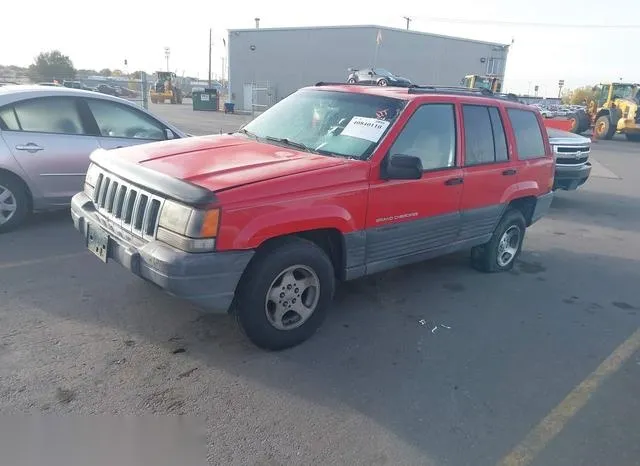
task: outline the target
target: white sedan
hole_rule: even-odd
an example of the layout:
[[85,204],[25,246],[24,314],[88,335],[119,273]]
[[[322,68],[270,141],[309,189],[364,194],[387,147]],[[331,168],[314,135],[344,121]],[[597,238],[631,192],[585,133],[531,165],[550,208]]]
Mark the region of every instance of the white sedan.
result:
[[0,233],[10,230],[20,225],[31,212],[58,208],[68,206],[72,196],[83,189],[83,182],[89,163],[89,155],[97,148],[109,149],[157,141],[182,138],[188,135],[172,125],[154,116],[141,107],[124,99],[94,92],[63,87],[43,86],[8,85],[0,87]]

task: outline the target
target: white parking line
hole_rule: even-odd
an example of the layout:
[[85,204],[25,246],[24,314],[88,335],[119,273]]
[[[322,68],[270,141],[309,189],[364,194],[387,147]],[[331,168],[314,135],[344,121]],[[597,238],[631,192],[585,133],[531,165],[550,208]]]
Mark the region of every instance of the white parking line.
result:
[[21,267],[35,265],[44,263],[76,257],[78,257],[85,254],[85,251],[75,253],[53,256],[45,257],[37,259],[28,260],[15,262],[3,263],[5,264],[0,263],[0,270],[8,269],[17,267]]
[[592,167],[591,176],[594,177],[613,179],[622,179],[620,177],[600,163],[591,156],[590,160]]

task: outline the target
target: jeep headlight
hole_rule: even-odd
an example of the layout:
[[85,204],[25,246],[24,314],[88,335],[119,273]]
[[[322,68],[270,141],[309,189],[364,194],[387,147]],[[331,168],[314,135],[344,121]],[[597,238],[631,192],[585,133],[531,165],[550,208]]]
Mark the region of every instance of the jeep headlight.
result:
[[214,250],[218,231],[220,215],[220,209],[211,209],[205,210],[193,208],[170,200],[165,200],[160,214],[156,239],[187,252],[208,252]]
[[98,178],[100,174],[100,170],[98,166],[92,163],[91,163],[88,168],[85,178],[84,187],[84,191],[87,196],[93,199],[94,195],[94,191]]

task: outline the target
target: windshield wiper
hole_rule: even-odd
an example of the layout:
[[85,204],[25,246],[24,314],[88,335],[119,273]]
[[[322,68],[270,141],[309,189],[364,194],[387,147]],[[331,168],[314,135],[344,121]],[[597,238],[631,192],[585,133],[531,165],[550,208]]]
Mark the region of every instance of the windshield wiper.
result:
[[286,138],[279,138],[268,136],[264,138],[269,141],[274,142],[281,143],[291,147],[297,148],[297,149],[313,153],[316,153],[316,151],[302,143],[292,141]]
[[258,139],[258,136],[255,134],[249,131],[244,128],[237,130],[237,133],[245,134],[246,135],[253,138]]

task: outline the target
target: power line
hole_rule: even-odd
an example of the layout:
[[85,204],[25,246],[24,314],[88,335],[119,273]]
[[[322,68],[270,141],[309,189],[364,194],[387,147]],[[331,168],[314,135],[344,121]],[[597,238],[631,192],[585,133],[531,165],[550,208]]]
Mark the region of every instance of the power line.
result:
[[506,21],[484,20],[446,18],[427,17],[425,18],[420,18],[424,21],[452,23],[486,25],[505,26],[520,26],[556,28],[575,28],[582,29],[586,28],[593,29],[640,29],[640,24],[587,24],[555,23],[533,22]]

